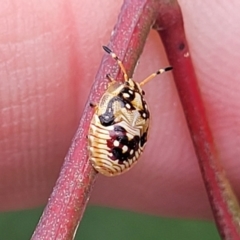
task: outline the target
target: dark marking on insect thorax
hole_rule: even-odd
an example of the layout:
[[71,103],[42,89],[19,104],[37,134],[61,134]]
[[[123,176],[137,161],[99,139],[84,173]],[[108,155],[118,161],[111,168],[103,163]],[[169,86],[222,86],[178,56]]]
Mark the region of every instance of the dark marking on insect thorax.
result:
[[135,109],[131,103],[131,101],[129,101],[126,99],[120,94],[119,95],[112,98],[108,103],[106,110],[103,114],[99,115],[99,119],[102,125],[105,126],[109,126],[114,124],[115,122],[114,108],[113,107],[115,102],[119,102],[122,108],[125,108],[129,110],[133,110]]
[[134,100],[135,96],[135,91],[130,89],[131,88],[125,87],[120,91],[119,96],[127,101],[131,101],[130,102]]

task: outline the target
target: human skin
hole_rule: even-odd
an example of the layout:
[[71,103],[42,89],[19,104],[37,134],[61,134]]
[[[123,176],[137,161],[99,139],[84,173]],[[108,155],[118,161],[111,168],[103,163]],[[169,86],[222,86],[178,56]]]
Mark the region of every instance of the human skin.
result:
[[[0,146],[0,210],[4,211],[34,207],[45,204],[51,192],[72,139],[77,127],[89,92],[100,63],[103,53],[101,46],[107,43],[121,7],[121,1],[84,1],[68,0],[29,1],[25,0],[6,1],[0,0]],[[151,112],[152,120],[148,143],[144,153],[138,164],[129,172],[121,176],[113,178],[99,177],[93,191],[90,203],[167,216],[210,218],[211,213],[191,139],[171,73],[157,77],[144,87]],[[222,162],[237,194],[240,195],[239,181],[240,129],[240,100],[239,67],[240,57],[239,26],[240,16],[238,12],[240,2],[236,0],[230,1],[200,1],[180,0],[180,4],[182,8],[188,41],[208,119]],[[151,31],[134,77],[138,81],[160,68],[168,65],[165,53],[156,33]]]

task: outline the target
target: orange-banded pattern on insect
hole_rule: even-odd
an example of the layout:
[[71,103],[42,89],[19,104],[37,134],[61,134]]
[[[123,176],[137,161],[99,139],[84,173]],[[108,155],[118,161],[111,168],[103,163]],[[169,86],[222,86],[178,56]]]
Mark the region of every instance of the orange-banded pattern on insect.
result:
[[172,67],[168,67],[160,70],[150,76],[140,83],[138,83],[129,78],[123,65],[115,53],[112,52],[109,48],[104,46],[103,49],[113,57],[118,63],[124,75],[124,83],[114,80],[110,75],[106,75],[110,82],[107,89],[101,98],[99,103],[95,106],[95,112],[91,121],[88,137],[89,158],[95,170],[106,176],[115,176],[127,171],[135,164],[142,153],[146,143],[149,125],[150,115],[147,104],[143,97],[144,92],[140,87],[157,75],[172,69]]

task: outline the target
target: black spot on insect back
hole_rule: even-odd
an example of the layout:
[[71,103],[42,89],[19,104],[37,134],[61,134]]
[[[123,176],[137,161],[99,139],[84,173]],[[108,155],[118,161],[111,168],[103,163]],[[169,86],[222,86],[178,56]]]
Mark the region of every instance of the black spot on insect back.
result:
[[135,152],[138,151],[139,147],[140,137],[135,135],[132,139],[128,139],[126,130],[121,126],[117,125],[114,126],[114,131],[110,131],[110,135],[111,139],[107,140],[107,145],[109,148],[110,158],[114,161],[118,161],[119,164],[124,164],[124,161],[128,161],[132,159],[135,155]]
[[102,125],[105,126],[109,126],[114,124],[114,120],[115,118],[113,114],[109,113],[107,113],[107,112],[99,116],[99,119]]
[[133,92],[131,89],[127,88],[123,88],[119,94],[119,96],[128,101],[130,101],[134,100],[135,96],[134,90]]
[[143,132],[145,133],[141,136],[140,143],[141,147],[143,147],[147,141],[147,132],[149,131]]
[[115,125],[114,127],[114,131],[117,133],[121,133],[125,135],[126,134],[126,130],[122,127],[119,125]]
[[115,160],[120,160],[118,161],[122,162],[126,159],[124,159],[124,154],[122,154],[122,149],[118,147],[114,147],[112,150],[112,153]]

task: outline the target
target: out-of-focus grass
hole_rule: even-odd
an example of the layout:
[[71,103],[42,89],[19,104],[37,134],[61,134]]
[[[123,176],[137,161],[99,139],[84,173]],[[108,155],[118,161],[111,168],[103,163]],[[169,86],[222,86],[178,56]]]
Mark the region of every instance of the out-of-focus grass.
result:
[[[89,207],[86,212],[77,234],[76,239],[93,240],[150,240],[212,240],[220,240],[216,228],[212,222],[191,220],[171,219],[156,217],[140,214],[124,211],[98,207]],[[6,213],[0,213],[0,240],[21,240],[30,239],[36,225],[43,209],[34,209],[25,211]]]

